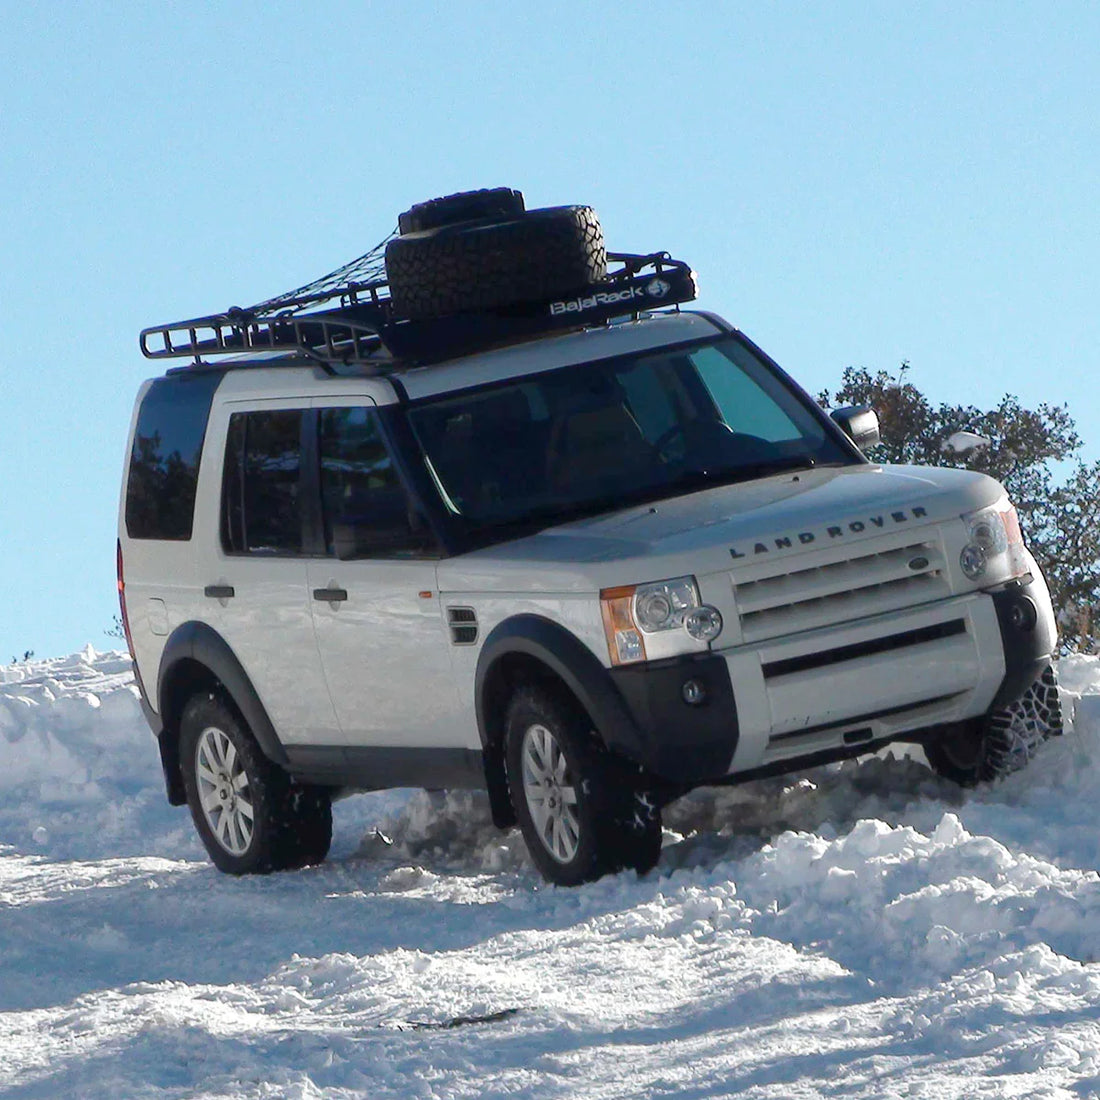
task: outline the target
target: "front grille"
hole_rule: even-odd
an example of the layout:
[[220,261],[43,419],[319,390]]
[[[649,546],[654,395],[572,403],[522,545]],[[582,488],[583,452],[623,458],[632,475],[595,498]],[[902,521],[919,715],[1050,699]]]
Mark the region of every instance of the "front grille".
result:
[[447,607],[447,620],[452,643],[456,645],[470,645],[476,643],[478,636],[478,627],[475,609],[468,607]]
[[917,541],[900,533],[844,549],[839,547],[745,566],[732,576],[744,642],[755,642],[914,606],[950,596],[942,549],[935,537]]

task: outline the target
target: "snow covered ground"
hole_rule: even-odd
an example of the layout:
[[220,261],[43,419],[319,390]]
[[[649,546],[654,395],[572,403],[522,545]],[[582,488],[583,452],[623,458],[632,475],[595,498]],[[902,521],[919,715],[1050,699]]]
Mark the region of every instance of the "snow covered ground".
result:
[[730,790],[700,792],[669,810],[661,864],[648,878],[623,875],[575,890],[550,889],[536,877],[517,836],[495,832],[482,796],[391,792],[338,803],[334,854],[318,869],[243,881],[220,875],[205,861],[185,811],[165,804],[154,743],[141,718],[126,657],[88,652],[0,668],[0,1096],[24,1098],[609,1097],[1079,1097],[1100,1095],[1100,844],[1100,658],[1075,657],[1060,663],[1073,730],[1047,746],[1026,774],[965,795],[914,760],[874,758]]

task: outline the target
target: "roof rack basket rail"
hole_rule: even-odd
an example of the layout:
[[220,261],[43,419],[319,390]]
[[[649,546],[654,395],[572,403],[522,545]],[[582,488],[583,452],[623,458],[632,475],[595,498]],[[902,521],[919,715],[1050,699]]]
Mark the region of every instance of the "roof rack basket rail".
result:
[[[139,339],[141,351],[148,359],[193,358],[200,362],[203,356],[277,351],[302,353],[324,365],[376,364],[387,355],[411,362],[426,363],[487,347],[582,325],[591,325],[693,300],[697,293],[694,271],[665,252],[642,254],[608,252],[608,261],[621,265],[602,282],[579,290],[575,295],[513,305],[496,310],[413,321],[394,316],[385,279],[343,283],[321,291],[286,295],[244,310],[236,306],[222,313],[142,329]],[[335,300],[340,304],[326,310],[315,308]]]
[[354,316],[354,311],[363,307],[348,307],[348,309],[292,316],[258,317],[248,311],[233,309],[225,313],[142,329],[139,340],[143,355],[150,359],[193,357],[272,351],[298,351],[324,362],[366,361],[381,348],[380,331],[383,321]]

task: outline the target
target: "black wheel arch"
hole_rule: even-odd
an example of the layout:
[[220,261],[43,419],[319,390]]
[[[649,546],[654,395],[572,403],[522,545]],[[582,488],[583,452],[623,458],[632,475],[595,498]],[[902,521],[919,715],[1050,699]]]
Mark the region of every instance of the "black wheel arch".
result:
[[210,626],[202,622],[191,621],[180,625],[170,635],[162,653],[156,691],[160,728],[157,734],[169,803],[181,806],[186,800],[180,765],[179,750],[180,719],[189,698],[202,691],[221,692],[238,712],[268,759],[284,768],[288,763],[287,754],[251,681],[227,642]]
[[641,737],[624,701],[605,668],[587,646],[560,624],[535,614],[521,614],[502,621],[489,633],[479,655],[475,681],[476,714],[494,823],[503,827],[516,823],[508,793],[503,754],[506,708],[511,695],[520,683],[533,683],[566,690],[585,711],[605,746],[625,756],[637,758]]

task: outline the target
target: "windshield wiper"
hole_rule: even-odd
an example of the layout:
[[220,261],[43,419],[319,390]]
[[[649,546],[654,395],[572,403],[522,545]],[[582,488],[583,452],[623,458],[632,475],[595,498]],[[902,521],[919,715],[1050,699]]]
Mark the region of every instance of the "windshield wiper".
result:
[[768,461],[741,466],[734,468],[733,472],[739,475],[739,480],[742,474],[750,478],[767,476],[789,470],[814,468],[817,464],[815,458],[807,453],[802,455],[792,455]]
[[812,455],[792,455],[770,460],[727,467],[690,469],[667,486],[674,490],[699,489],[742,482],[790,470],[814,468],[817,464]]
[[754,479],[789,470],[812,468],[818,464],[811,454],[783,456],[772,460],[714,469],[704,468],[689,470],[674,480],[650,484],[634,490],[572,502],[545,506],[508,519],[482,519],[473,523],[478,529],[504,535],[529,534],[553,526],[669,499],[680,494]]
[[472,524],[477,529],[503,535],[519,535],[532,534],[550,527],[605,514],[651,500],[650,492],[645,492],[640,501],[633,499],[634,494],[627,494],[614,497],[606,497],[569,504],[547,506],[529,511],[521,515],[505,519],[479,519]]

